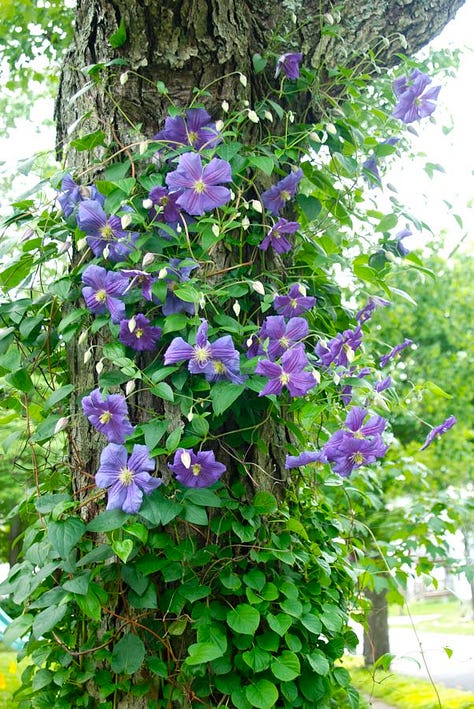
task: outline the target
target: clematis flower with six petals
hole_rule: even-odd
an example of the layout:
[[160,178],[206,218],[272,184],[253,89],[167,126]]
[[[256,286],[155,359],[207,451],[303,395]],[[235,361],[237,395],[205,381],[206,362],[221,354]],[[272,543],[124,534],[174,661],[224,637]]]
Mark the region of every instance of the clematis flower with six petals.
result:
[[392,116],[399,119],[406,124],[428,117],[433,113],[436,108],[436,101],[440,92],[441,86],[435,86],[428,88],[432,81],[430,77],[418,69],[414,69],[409,77],[400,77],[393,82],[393,90],[398,101],[392,114]]
[[304,348],[304,344],[298,344],[284,353],[281,359],[281,365],[275,362],[268,360],[262,360],[257,363],[255,373],[266,376],[270,379],[258,396],[272,395],[279,395],[285,386],[292,397],[304,396],[317,384],[317,380],[311,372],[303,371],[309,363]]
[[144,494],[149,494],[162,484],[162,479],[150,476],[155,467],[154,460],[150,458],[149,449],[144,445],[134,445],[132,453],[129,458],[125,447],[111,442],[102,452],[100,459],[100,466],[95,476],[96,487],[107,489],[108,499],[106,510],[121,509],[127,513],[133,514],[138,512],[141,506]]
[[227,203],[231,198],[231,191],[220,183],[232,182],[231,168],[230,163],[219,158],[213,158],[208,164],[203,165],[201,157],[198,153],[186,153],[180,156],[177,169],[167,174],[166,181],[171,191],[180,193],[175,202],[190,215],[201,215]]
[[111,394],[103,397],[100,389],[96,388],[87,396],[82,399],[82,408],[89,421],[98,431],[106,436],[109,442],[120,444],[124,442],[126,437],[134,432],[134,428],[129,421],[126,401],[124,396],[120,394]]
[[103,314],[109,312],[114,323],[119,322],[125,315],[125,305],[120,298],[126,292],[128,285],[128,280],[120,273],[109,271],[102,267],[92,264],[85,269],[82,275],[82,280],[85,285],[82,292],[87,308],[92,312],[96,314]]

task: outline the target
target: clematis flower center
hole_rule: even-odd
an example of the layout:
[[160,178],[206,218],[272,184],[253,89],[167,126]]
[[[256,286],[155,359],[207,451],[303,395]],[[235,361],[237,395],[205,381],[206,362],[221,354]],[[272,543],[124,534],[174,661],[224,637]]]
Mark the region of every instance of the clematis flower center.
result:
[[272,238],[277,239],[277,240],[281,238],[281,235],[279,231],[275,230],[272,233]]
[[108,240],[112,239],[114,237],[114,233],[113,228],[109,225],[111,224],[107,224],[100,229],[100,233],[103,239]]
[[298,303],[296,299],[291,299],[290,302],[290,306],[294,309],[296,309],[298,305]]
[[284,372],[280,375],[280,378],[279,378],[282,385],[287,385],[290,380],[290,375]]
[[215,374],[225,374],[227,370],[227,369],[224,363],[218,360],[212,362]]
[[200,474],[201,470],[201,465],[197,463],[195,463],[192,467],[192,473],[194,476],[198,476]]
[[196,346],[194,350],[194,358],[197,362],[199,364],[205,364],[208,362],[209,358],[209,353],[208,348],[204,347]]
[[101,289],[102,290],[98,290],[95,295],[95,298],[98,303],[102,303],[106,301],[107,297],[107,294],[105,290]]
[[106,424],[110,421],[112,417],[112,414],[109,410],[105,411],[99,416],[99,419],[100,423],[105,424]]
[[140,339],[143,335],[144,334],[142,329],[138,328],[137,328],[134,333],[135,337],[138,339]]
[[287,201],[291,199],[291,194],[286,190],[282,190],[280,193],[280,197],[283,201]]
[[206,186],[205,182],[201,179],[202,180],[197,180],[194,184],[194,191],[198,194],[200,194],[204,192],[206,188]]
[[198,139],[198,134],[194,131],[190,131],[188,134],[189,143],[194,146]]
[[134,475],[133,471],[128,468],[129,467],[125,467],[121,469],[119,473],[118,478],[122,485],[126,487],[130,486],[133,482]]
[[279,339],[279,343],[283,348],[288,349],[289,345],[290,347],[290,342],[288,338],[284,336]]
[[363,463],[364,463],[364,457],[362,453],[360,452],[356,452],[355,454],[354,452],[353,459],[354,463],[359,465]]

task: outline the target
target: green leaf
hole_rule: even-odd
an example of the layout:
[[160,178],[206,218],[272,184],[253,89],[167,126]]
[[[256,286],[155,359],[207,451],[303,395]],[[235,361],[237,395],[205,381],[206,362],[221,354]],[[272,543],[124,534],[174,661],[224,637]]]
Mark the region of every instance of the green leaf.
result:
[[321,621],[322,619],[323,624],[329,631],[333,632],[337,632],[341,629],[343,621],[343,615],[341,611],[337,606],[330,604],[326,603],[322,605]]
[[183,507],[172,499],[164,498],[160,493],[156,493],[145,498],[139,512],[140,516],[155,525],[166,525],[181,514]]
[[182,497],[182,502],[188,501],[196,505],[207,507],[212,507],[217,508],[222,506],[222,502],[215,492],[207,488],[187,488]]
[[86,531],[86,524],[80,519],[75,517],[71,517],[63,521],[53,522],[49,522],[48,527],[48,538],[55,550],[60,554],[61,558],[66,559],[74,547]]
[[283,613],[279,613],[275,616],[269,613],[266,617],[269,627],[276,633],[280,636],[283,636],[288,630],[292,624],[293,621],[291,617]]
[[37,640],[61,621],[69,609],[68,605],[64,604],[59,606],[51,606],[42,611],[35,617],[32,628],[32,632],[35,639]]
[[30,393],[34,391],[34,386],[30,376],[27,370],[22,368],[17,371],[10,374],[6,375],[5,379],[12,387],[22,392],[26,393]]
[[275,161],[272,157],[264,156],[249,156],[249,163],[256,167],[267,175],[271,175],[273,171],[275,165]]
[[118,48],[122,46],[126,42],[127,38],[125,23],[123,17],[122,17],[118,28],[116,32],[111,35],[108,40],[110,45],[114,48]]
[[181,423],[167,438],[165,444],[166,450],[172,453],[177,449],[181,439],[184,427]]
[[309,222],[313,221],[317,218],[321,211],[322,206],[320,201],[316,198],[311,196],[307,196],[299,194],[296,199],[297,203],[300,207]]
[[105,145],[105,135],[102,130],[98,130],[91,133],[85,135],[80,138],[71,141],[70,146],[78,151],[88,151],[92,150],[96,147]]
[[111,510],[106,510],[102,512],[90,522],[87,524],[87,531],[92,532],[108,532],[122,527],[128,518],[128,515],[120,509],[115,509]]
[[202,507],[190,504],[184,504],[184,519],[192,524],[195,524],[204,526],[208,524],[208,516],[206,510]]
[[257,53],[256,53],[252,56],[252,60],[254,71],[257,74],[262,72],[265,68],[268,62],[268,60]]
[[50,395],[46,401],[44,405],[45,410],[48,410],[54,406],[65,398],[69,396],[72,391],[74,390],[74,386],[72,384],[68,384],[59,388]]
[[312,653],[305,656],[314,671],[319,675],[325,676],[329,673],[330,666],[329,662],[327,658],[321,650],[316,650]]
[[270,492],[266,491],[258,491],[253,500],[252,504],[258,514],[270,514],[276,511],[278,508],[277,500]]
[[247,665],[255,672],[260,672],[266,670],[270,665],[271,658],[271,654],[265,650],[258,648],[260,647],[255,647],[250,650],[243,653],[242,658]]
[[117,642],[113,648],[110,666],[113,672],[117,674],[126,674],[130,675],[138,671],[142,665],[145,657],[145,647],[142,640],[137,636],[130,632]]
[[89,582],[88,577],[83,575],[84,576],[78,576],[67,581],[63,584],[63,588],[66,592],[82,595],[86,595],[88,591],[89,586]]
[[222,381],[220,382],[216,382],[211,388],[210,394],[213,410],[216,415],[220,415],[230,407],[233,403],[245,390],[245,386],[233,384],[232,382]]
[[174,394],[173,390],[170,385],[165,382],[161,382],[152,387],[151,392],[156,396],[164,400],[172,402],[174,401]]
[[294,616],[299,618],[302,614],[303,610],[303,606],[299,600],[291,598],[287,598],[279,604],[281,609],[288,615]]
[[398,217],[395,213],[391,213],[382,217],[379,222],[379,223],[375,228],[375,232],[384,232],[389,231],[396,227],[398,222]]
[[27,613],[16,618],[7,626],[3,634],[2,641],[7,645],[9,645],[19,638],[23,637],[31,628],[34,618],[33,614]]
[[300,619],[303,626],[310,632],[318,636],[322,631],[322,624],[320,620],[317,616],[310,613],[306,613]]
[[271,670],[273,675],[278,679],[284,682],[287,682],[292,680],[299,676],[301,672],[300,662],[296,654],[284,649],[278,657],[274,658],[271,664]]
[[253,607],[247,604],[238,604],[236,607],[227,613],[227,623],[231,629],[238,633],[246,635],[254,635],[260,623],[260,613]]
[[259,679],[250,686],[246,687],[245,692],[246,697],[252,706],[258,709],[272,709],[275,707],[279,694],[275,685],[267,679]]
[[222,656],[223,652],[221,646],[206,642],[201,642],[199,643],[191,644],[188,648],[188,652],[189,654],[185,661],[187,665],[192,665],[192,666],[204,663],[209,662]]
[[265,586],[266,580],[265,574],[260,570],[255,568],[243,575],[243,579],[246,585],[255,590],[261,592],[264,586]]
[[114,540],[111,545],[114,552],[125,564],[133,551],[134,546],[133,541],[129,539],[123,540]]
[[156,419],[141,425],[140,428],[144,435],[145,443],[150,450],[153,450],[158,444],[167,430],[169,423],[168,421]]
[[94,620],[99,621],[101,618],[102,607],[99,599],[95,593],[89,588],[87,595],[76,595],[74,599],[81,611],[87,616]]

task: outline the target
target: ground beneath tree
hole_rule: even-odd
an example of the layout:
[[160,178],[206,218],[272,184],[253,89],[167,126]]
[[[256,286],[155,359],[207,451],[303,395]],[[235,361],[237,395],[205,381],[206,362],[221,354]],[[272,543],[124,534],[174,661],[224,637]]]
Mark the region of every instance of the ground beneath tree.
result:
[[368,702],[371,709],[397,709],[392,705],[386,704],[386,703],[380,700],[375,698],[371,698],[366,696],[366,698]]

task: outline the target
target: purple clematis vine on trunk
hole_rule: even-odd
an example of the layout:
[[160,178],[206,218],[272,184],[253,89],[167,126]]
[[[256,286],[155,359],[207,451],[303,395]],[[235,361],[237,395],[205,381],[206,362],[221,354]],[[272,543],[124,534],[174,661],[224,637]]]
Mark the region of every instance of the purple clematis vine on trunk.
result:
[[299,183],[303,176],[303,171],[300,167],[296,171],[292,172],[284,178],[261,194],[261,200],[263,204],[272,214],[277,215],[295,195]]
[[134,445],[132,453],[129,458],[125,447],[111,442],[102,452],[100,459],[100,466],[95,476],[96,487],[107,489],[108,496],[107,509],[121,509],[125,512],[132,514],[137,513],[141,506],[144,494],[149,494],[162,484],[161,478],[152,477],[150,473],[155,469],[155,462],[150,457],[149,449],[144,445]]
[[149,320],[143,313],[139,313],[129,319],[121,321],[120,326],[119,337],[119,341],[137,351],[151,351],[155,349],[157,342],[160,338],[162,333],[162,328],[151,325]]
[[300,74],[300,68],[299,66],[302,59],[302,53],[294,52],[292,53],[287,53],[283,54],[278,58],[275,73],[275,78],[277,78],[282,71],[288,79],[298,79]]
[[182,146],[190,146],[196,150],[215,147],[222,140],[215,124],[205,109],[199,108],[186,110],[185,117],[179,116],[167,117],[165,121],[165,125],[163,129],[153,136],[153,140],[166,141],[172,149]]
[[418,69],[414,69],[409,77],[400,77],[393,82],[393,89],[398,101],[392,114],[392,116],[401,120],[406,124],[428,117],[433,113],[436,108],[436,101],[440,92],[441,86],[436,86],[428,88],[432,81],[430,77]]
[[260,249],[266,251],[271,245],[275,252],[282,254],[292,250],[292,243],[285,238],[284,234],[294,234],[300,227],[299,222],[291,222],[281,217],[272,227],[259,246]]
[[273,306],[276,312],[280,315],[291,318],[309,310],[316,305],[316,298],[311,296],[306,296],[306,289],[300,284],[292,284],[287,295],[278,295],[274,297]]

